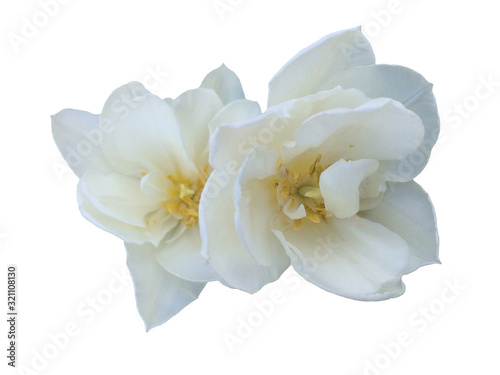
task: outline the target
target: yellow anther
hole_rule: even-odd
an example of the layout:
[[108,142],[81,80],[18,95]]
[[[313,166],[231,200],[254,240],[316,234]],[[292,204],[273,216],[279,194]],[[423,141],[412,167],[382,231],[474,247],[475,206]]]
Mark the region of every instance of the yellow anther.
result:
[[288,180],[284,180],[281,185],[281,189],[280,189],[279,193],[281,197],[286,198],[290,196],[291,195],[292,187],[293,187],[290,181]]
[[294,229],[300,229],[302,220],[300,219],[297,219],[293,220]]
[[168,174],[167,177],[172,183],[167,192],[170,199],[164,202],[167,212],[180,220],[183,220],[187,226],[193,226],[197,223],[199,203],[206,178],[203,174],[208,168],[207,166],[200,175],[196,183],[192,183],[189,179],[185,178],[180,172],[174,175]]
[[[326,210],[319,186],[320,175],[326,169],[320,162],[322,155],[319,153],[310,166],[307,174],[301,175],[297,172],[290,169],[287,166],[280,163],[275,177],[272,181],[277,190],[277,195],[278,203],[281,209],[282,216],[287,223],[292,224],[295,230],[300,229],[304,218],[308,219],[314,223],[318,223],[332,215]],[[285,205],[296,207],[303,205],[306,215],[300,219],[295,219],[289,216],[288,210],[284,210]],[[290,202],[290,199],[298,201]]]
[[320,215],[319,215],[314,211],[308,207],[306,207],[306,215],[308,219],[309,219],[314,223],[319,223],[321,220]]
[[315,171],[319,162],[321,159],[322,155],[320,154],[319,153],[315,160],[310,167],[308,173],[312,175]]
[[350,144],[349,147],[352,148],[355,146],[352,144]]
[[191,189],[184,184],[180,184],[180,193],[179,195],[181,199],[186,198],[184,197],[191,198],[192,198],[195,193],[196,192],[192,189]]

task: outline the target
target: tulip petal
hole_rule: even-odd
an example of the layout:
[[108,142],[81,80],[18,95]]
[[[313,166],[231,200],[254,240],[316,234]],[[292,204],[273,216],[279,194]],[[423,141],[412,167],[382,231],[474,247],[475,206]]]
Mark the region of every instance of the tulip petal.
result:
[[370,43],[361,32],[361,27],[341,31],[328,35],[302,50],[288,62],[282,68],[270,81],[269,88],[268,107],[290,100],[333,88],[337,84],[333,84],[336,74],[353,67],[371,64],[375,64],[375,58]]
[[267,283],[277,280],[287,267],[280,265],[265,266],[257,262],[242,244],[238,236],[234,223],[235,209],[233,197],[234,178],[224,171],[215,170],[206,182],[201,199],[199,211],[199,221],[202,240],[202,252],[218,275],[221,282],[230,287],[240,289],[250,293],[255,293]]
[[363,180],[377,171],[379,164],[378,160],[370,159],[364,159],[348,162],[342,159],[325,170],[320,176],[319,185],[325,203],[325,207],[338,218],[347,218],[352,216],[358,212],[360,208],[360,185]]
[[144,195],[140,188],[140,181],[132,177],[115,174],[108,174],[106,175],[91,171],[85,174],[81,180],[82,190],[92,203],[97,208],[103,213],[129,224],[137,226],[145,226],[144,219],[147,213],[158,210],[160,206],[159,202]]
[[131,242],[141,244],[148,242],[157,245],[166,234],[162,231],[155,231],[147,230],[142,226],[137,226],[126,223],[102,212],[97,208],[96,208],[87,195],[89,193],[83,191],[81,182],[80,184],[79,182],[77,192],[77,199],[82,216],[98,227],[118,237],[127,242]]
[[227,169],[229,165],[240,165],[248,152],[258,145],[264,145],[270,148],[279,150],[284,142],[289,142],[293,140],[293,135],[297,128],[310,116],[336,106],[347,108],[354,108],[369,100],[360,90],[343,90],[340,86],[333,89],[290,101],[270,108],[261,115],[247,120],[234,122],[230,124],[223,124],[216,129],[210,143],[210,164],[219,169]]
[[202,82],[201,88],[211,89],[215,91],[221,99],[223,104],[226,105],[230,102],[245,98],[241,83],[239,79],[235,73],[223,64],[220,67],[214,70],[207,75]]
[[[157,200],[149,198],[141,190],[139,180],[132,177],[115,174],[101,174],[97,172],[89,171],[83,176],[78,185],[78,194],[82,215],[97,226],[116,235],[125,241],[137,243],[149,241],[157,245],[164,236],[166,232],[172,229],[177,225],[177,221],[171,221],[165,209]],[[161,210],[159,214],[154,217],[155,223],[150,226],[147,220],[154,213]]]
[[257,102],[244,99],[240,99],[232,102],[223,107],[209,123],[208,126],[211,134],[223,123],[229,123],[231,122],[252,119],[261,114],[261,110],[259,105]]
[[414,181],[404,183],[394,183],[390,184],[386,192],[383,200],[376,208],[366,211],[360,213],[361,216],[367,219],[381,224],[399,235],[408,243],[410,251],[410,260],[405,273],[410,273],[422,266],[436,263],[440,263],[438,256],[438,250],[439,242],[434,209],[429,197],[425,191]]
[[103,133],[99,128],[99,116],[83,111],[71,109],[65,109],[52,116],[52,131],[54,140],[61,154],[76,175],[81,178],[86,171],[91,170],[95,170],[101,172],[112,172],[112,168],[102,151],[101,146]]
[[140,181],[140,187],[143,194],[149,198],[153,199],[160,202],[168,200],[168,190],[172,185],[172,181],[168,178],[166,173],[157,169],[153,169],[148,173],[143,176]]
[[353,109],[337,108],[319,113],[309,118],[299,127],[294,136],[295,142],[289,149],[283,150],[285,164],[304,152],[308,152],[313,161],[317,154],[322,154],[322,163],[331,164],[340,159],[370,159],[385,160],[402,159],[418,148],[423,138],[424,130],[420,118],[412,112],[406,109],[398,102],[385,98],[381,98],[368,101]]
[[404,285],[401,280],[404,270],[408,263],[409,252],[407,243],[400,237],[381,225],[359,217],[355,216],[347,219],[328,218],[326,222],[317,224],[310,222],[305,222],[299,230],[290,230],[284,231],[274,230],[275,235],[280,239],[290,257],[294,269],[307,280],[328,291],[348,298],[360,300],[383,300],[401,295],[404,291]]
[[280,268],[286,269],[289,264],[289,260],[281,244],[272,233],[271,228],[272,222],[278,213],[278,204],[274,178],[268,176],[275,176],[278,159],[280,155],[277,151],[268,149],[264,146],[259,146],[247,155],[236,178],[234,189],[234,200],[236,209],[235,216],[235,225],[240,239],[247,250],[259,263],[267,266],[276,265]]
[[206,282],[216,280],[216,275],[208,263],[206,259],[201,256],[201,240],[198,227],[188,228],[182,235],[175,239],[159,246],[160,250],[157,256],[158,262],[170,273],[185,280],[201,282]]
[[419,148],[402,160],[384,161],[381,166],[390,173],[394,181],[409,181],[421,172],[428,161],[431,151],[439,136],[440,121],[435,98],[432,91],[432,85],[420,74],[406,67],[391,65],[369,65],[350,69],[335,76],[331,87],[339,85],[345,88],[355,88],[360,90],[370,97],[387,97],[401,102],[405,107],[418,115],[421,119],[425,129],[424,139]]
[[206,283],[193,282],[181,279],[169,273],[157,262],[156,258],[159,250],[150,244],[140,245],[126,243],[125,245],[127,252],[127,265],[131,274],[134,286],[137,306],[140,315],[144,322],[147,331],[164,323],[179,312],[189,304],[198,298]]
[[210,134],[208,124],[223,106],[221,101],[214,90],[202,88],[187,91],[174,100],[168,99],[166,101],[172,108],[175,114],[178,124],[181,124],[180,128],[185,145],[192,159],[196,165],[203,167],[208,161],[208,153],[205,153],[207,147]]
[[102,111],[100,122],[101,128],[108,129],[103,136],[102,150],[104,154],[114,168],[121,173],[129,176],[140,177],[142,173],[155,169],[170,171],[181,170],[186,179],[197,177],[197,172],[184,144],[183,138],[173,110],[165,101],[147,91],[141,83],[132,82],[115,90],[107,100]]

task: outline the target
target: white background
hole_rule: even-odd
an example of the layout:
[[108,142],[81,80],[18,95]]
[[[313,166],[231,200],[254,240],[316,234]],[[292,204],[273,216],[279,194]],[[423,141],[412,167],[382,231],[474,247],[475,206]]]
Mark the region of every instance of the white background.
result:
[[[498,230],[498,106],[500,95],[499,17],[490,0],[463,1],[401,0],[354,1],[222,0],[230,8],[220,17],[212,0],[185,1],[68,0],[44,20],[39,1],[27,0],[1,3],[1,94],[0,277],[0,311],[6,309],[6,265],[18,265],[18,365],[24,365],[24,371],[13,371],[6,365],[7,325],[0,329],[1,374],[194,374],[198,373],[237,374],[449,374],[494,373],[498,368],[499,339],[498,268],[499,257]],[[427,266],[404,278],[408,291],[400,298],[378,303],[351,301],[323,291],[287,271],[285,279],[269,285],[253,296],[211,282],[198,299],[166,324],[147,333],[136,310],[132,284],[117,277],[125,268],[125,252],[121,241],[88,223],[79,213],[76,200],[76,177],[67,169],[51,137],[50,116],[67,107],[99,113],[110,91],[127,82],[138,79],[160,97],[173,97],[198,86],[206,73],[224,63],[240,76],[247,98],[257,100],[265,109],[268,79],[295,53],[328,33],[362,24],[380,63],[392,63],[412,67],[433,83],[442,121],[441,137],[424,172],[415,179],[428,191],[436,207],[441,243],[441,265]],[[229,347],[224,340],[226,334],[236,335],[241,322],[260,317],[254,303],[262,303],[278,290],[283,294],[280,302],[242,341]],[[10,41],[14,33],[22,37],[25,19],[38,22],[38,32],[16,48]],[[50,338],[59,334],[73,325],[73,336],[54,347]],[[99,297],[105,303],[92,310],[88,299]],[[152,69],[161,71],[159,80],[150,79]],[[482,81],[498,82],[487,90]],[[453,292],[449,283],[461,285]]]

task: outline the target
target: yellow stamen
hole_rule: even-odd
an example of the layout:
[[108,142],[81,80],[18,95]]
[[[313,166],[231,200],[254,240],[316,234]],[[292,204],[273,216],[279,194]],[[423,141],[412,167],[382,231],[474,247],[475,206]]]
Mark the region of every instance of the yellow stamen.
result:
[[167,177],[172,183],[168,190],[169,199],[164,202],[167,212],[180,220],[183,220],[187,226],[192,226],[196,225],[198,217],[198,209],[202,191],[207,178],[206,173],[208,169],[208,165],[207,165],[196,182],[194,184],[180,173],[174,175],[168,174]]
[[[281,209],[283,219],[290,224],[293,224],[293,228],[297,230],[301,228],[302,220],[306,218],[314,223],[318,223],[332,215],[326,210],[319,186],[320,175],[326,169],[320,162],[322,155],[318,154],[308,169],[308,173],[302,176],[296,171],[292,170],[280,162],[277,169],[276,178],[272,181],[277,191],[278,204]],[[303,205],[306,211],[306,216],[301,219],[292,219],[283,212],[283,207],[288,203],[291,198],[294,207],[301,204]]]
[[294,229],[300,229],[302,220],[300,219],[297,219],[293,220]]

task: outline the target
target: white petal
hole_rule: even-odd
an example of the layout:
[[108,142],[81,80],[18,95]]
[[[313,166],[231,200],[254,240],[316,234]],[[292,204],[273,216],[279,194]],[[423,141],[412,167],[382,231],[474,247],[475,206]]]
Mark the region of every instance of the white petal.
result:
[[187,178],[197,176],[197,172],[185,147],[180,129],[171,107],[160,98],[148,92],[140,83],[132,82],[117,89],[111,94],[105,104],[101,115],[100,124],[101,129],[108,129],[103,136],[102,150],[104,154],[116,170],[123,174],[138,177],[154,168],[169,171],[174,171],[179,168]]
[[232,102],[222,108],[210,122],[209,125],[210,132],[212,133],[223,123],[228,123],[236,121],[246,120],[254,118],[262,113],[259,105],[257,102],[244,99],[240,99]]
[[319,113],[309,118],[299,127],[294,136],[295,146],[289,149],[284,153],[285,163],[306,151],[310,153],[313,160],[317,154],[322,154],[322,163],[332,163],[340,159],[370,159],[385,160],[402,159],[418,148],[423,138],[424,130],[420,118],[412,112],[406,109],[399,103],[390,99],[381,98],[368,101],[354,109],[338,108]]
[[240,289],[253,294],[268,283],[277,280],[285,269],[274,266],[267,267],[257,262],[246,249],[240,241],[234,223],[235,208],[233,198],[234,177],[232,177],[224,171],[215,170],[211,175],[205,185],[202,195],[199,211],[199,221],[202,240],[202,252],[209,260],[210,264],[219,276],[219,280],[228,286]]
[[360,159],[362,160],[350,161],[340,160],[329,167],[320,175],[319,186],[325,203],[325,207],[338,218],[347,218],[352,216],[358,212],[360,207],[360,184],[366,178],[376,172],[379,166],[379,161],[372,159]]
[[99,227],[118,236],[125,241],[137,243],[143,243],[147,241],[157,245],[167,232],[177,226],[177,221],[170,221],[165,209],[159,202],[144,195],[140,188],[140,180],[131,177],[114,174],[105,175],[90,171],[83,176],[78,185],[78,193],[79,207],[83,216]]
[[330,34],[304,49],[283,66],[279,72],[273,77],[269,84],[269,90],[268,107],[290,100],[332,88],[336,86],[333,81],[336,74],[352,67],[371,64],[375,64],[375,58],[370,44],[361,32],[360,27],[354,28]]
[[215,131],[210,140],[210,164],[216,169],[227,170],[231,165],[231,169],[239,167],[248,153],[256,146],[264,144],[270,148],[277,149],[284,140],[291,138],[290,125],[289,115],[293,102],[286,105],[272,108],[261,115],[251,119],[229,123],[221,124]]
[[169,272],[185,280],[203,282],[216,280],[216,275],[208,263],[206,259],[201,256],[201,240],[198,226],[188,229],[181,235],[173,241],[168,242],[159,246],[160,250],[157,257],[158,262]]
[[183,137],[184,143],[191,157],[195,164],[203,168],[208,160],[208,153],[205,154],[210,133],[208,124],[218,112],[222,109],[223,105],[215,91],[203,88],[186,91],[173,101],[167,99],[167,103],[171,105],[173,109]]
[[438,138],[440,123],[436,102],[432,90],[432,84],[418,73],[406,67],[391,65],[371,65],[367,66],[357,67],[335,75],[332,86],[341,85],[345,88],[356,88],[362,91],[369,97],[387,97],[401,102],[405,107],[414,112],[420,117],[425,129],[425,137],[418,150],[414,152],[402,161],[385,161],[382,166],[393,176],[392,180],[403,181],[410,180],[420,173],[426,165],[432,148]]
[[359,189],[360,193],[360,210],[367,210],[377,207],[383,199],[384,193],[387,189],[387,185],[385,176],[377,172],[369,176],[361,182]]
[[77,198],[81,214],[89,221],[98,227],[118,237],[127,242],[132,242],[140,244],[147,242],[150,242],[157,245],[165,235],[165,232],[148,230],[142,226],[135,226],[124,222],[102,212],[94,206],[86,194],[82,190],[82,183],[78,184]]
[[350,108],[356,107],[369,100],[364,94],[357,90],[344,90],[338,87],[333,89],[284,103],[270,108],[263,114],[245,121],[240,121],[221,125],[215,131],[210,141],[210,164],[217,168],[225,170],[231,167],[240,165],[248,152],[258,145],[264,145],[271,149],[279,150],[284,142],[293,140],[293,135],[302,122],[315,113],[339,106]]
[[168,198],[168,190],[172,183],[165,172],[157,169],[153,169],[148,173],[141,178],[140,183],[140,187],[142,192],[147,197],[160,202],[166,201]]
[[99,128],[99,116],[87,112],[70,109],[64,109],[51,117],[52,121],[52,131],[54,140],[63,157],[78,177],[81,177],[88,170],[94,170],[102,172],[111,172],[112,168],[102,152],[101,146],[103,134]]
[[434,209],[429,197],[425,191],[414,181],[404,183],[396,183],[390,184],[386,192],[383,200],[376,208],[366,211],[360,213],[360,216],[383,225],[392,231],[398,234],[408,243],[410,250],[410,261],[405,273],[410,273],[422,266],[436,263],[440,263],[438,256],[438,246],[439,242]]
[[130,271],[134,285],[137,307],[140,315],[144,322],[147,331],[164,323],[179,312],[190,303],[197,299],[206,283],[193,282],[184,280],[173,275],[168,272],[157,262],[156,257],[160,250],[149,244],[140,246],[126,243],[125,245],[127,252],[127,265]]
[[160,208],[159,202],[144,195],[140,188],[140,181],[132,177],[115,174],[108,174],[106,175],[91,171],[85,174],[82,178],[80,182],[82,190],[96,208],[105,214],[132,225],[145,227],[145,215]]
[[272,233],[271,226],[273,220],[279,212],[275,182],[273,178],[267,178],[271,176],[275,176],[279,154],[276,150],[268,150],[264,145],[253,150],[246,158],[242,165],[236,178],[234,189],[234,200],[236,209],[235,216],[235,223],[238,234],[243,244],[251,255],[260,263],[267,266],[273,266],[285,270],[289,265],[289,260],[280,243]]
[[297,202],[293,199],[289,199],[285,204],[283,207],[283,213],[293,220],[297,219],[301,219],[307,216],[307,214],[305,208],[303,204],[296,204],[299,202]]
[[224,105],[236,100],[244,99],[244,93],[239,79],[235,73],[229,69],[223,64],[218,68],[209,73],[204,79],[200,87],[214,90],[218,94]]
[[317,224],[305,221],[299,230],[274,231],[276,235],[282,242],[291,259],[294,269],[307,280],[328,291],[349,298],[361,300],[381,300],[398,296],[404,292],[404,284],[400,281],[408,261],[408,246],[403,239],[379,224],[361,218],[356,216],[346,219],[335,219],[329,218],[327,222]]

